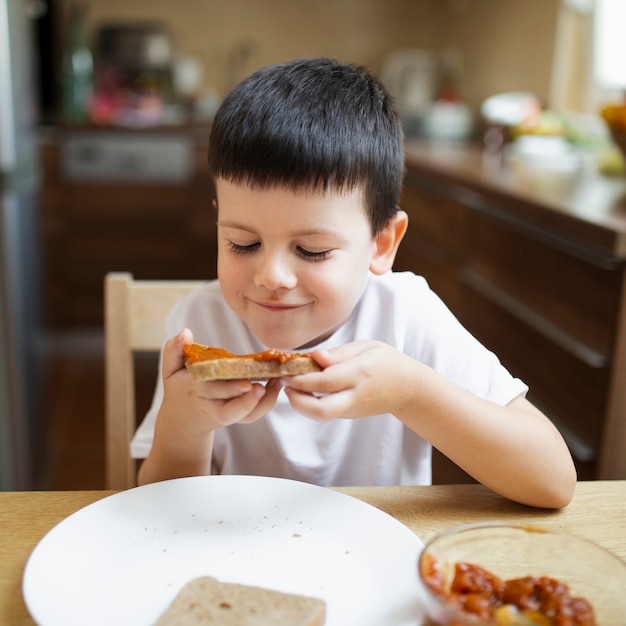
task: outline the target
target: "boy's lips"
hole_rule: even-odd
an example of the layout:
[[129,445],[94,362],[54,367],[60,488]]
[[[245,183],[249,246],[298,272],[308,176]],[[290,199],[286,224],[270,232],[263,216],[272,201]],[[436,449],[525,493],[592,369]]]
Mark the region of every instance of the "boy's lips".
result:
[[256,305],[266,310],[281,312],[282,311],[289,311],[299,309],[307,305],[305,304],[299,304],[285,303],[277,301],[262,301],[252,300]]

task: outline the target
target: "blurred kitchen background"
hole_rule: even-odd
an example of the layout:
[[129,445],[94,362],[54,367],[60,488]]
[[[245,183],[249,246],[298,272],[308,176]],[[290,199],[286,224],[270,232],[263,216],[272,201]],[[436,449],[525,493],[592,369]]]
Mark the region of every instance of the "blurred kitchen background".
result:
[[[544,127],[561,123],[564,113],[606,162],[622,176],[624,166],[599,113],[608,101],[621,101],[626,83],[622,53],[611,52],[622,33],[611,28],[619,19],[601,20],[605,10],[620,11],[620,0],[193,0],[0,0],[0,139],[2,211],[0,257],[0,489],[50,489],[99,488],[104,485],[102,276],[109,270],[131,271],[139,278],[210,278],[214,276],[214,229],[209,209],[205,151],[212,116],[224,95],[245,76],[261,66],[298,57],[325,55],[364,65],[382,77],[398,101],[409,141],[483,142],[487,130],[523,121],[530,108],[535,123]],[[156,360],[139,361],[139,405],[146,407],[156,375]]]

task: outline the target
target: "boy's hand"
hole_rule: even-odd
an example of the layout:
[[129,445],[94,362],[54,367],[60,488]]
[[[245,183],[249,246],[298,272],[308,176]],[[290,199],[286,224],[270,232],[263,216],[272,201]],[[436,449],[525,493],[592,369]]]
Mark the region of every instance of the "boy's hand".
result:
[[320,420],[328,420],[334,418],[356,418],[400,411],[415,390],[402,383],[401,371],[408,366],[415,367],[415,361],[385,343],[374,341],[356,341],[333,349],[313,351],[313,357],[325,369],[321,372],[280,379],[292,406],[301,414]]
[[281,386],[278,379],[271,380],[266,386],[245,380],[201,382],[194,381],[184,365],[183,346],[193,342],[193,336],[190,330],[186,329],[167,342],[164,348],[162,371],[164,390],[164,397],[157,417],[153,442],[150,452],[140,468],[138,476],[139,485],[177,477],[210,474],[211,470],[213,431],[219,427],[239,422],[253,422],[267,413],[274,405]]
[[239,422],[250,423],[264,416],[274,406],[280,387],[279,380],[274,380],[265,385],[244,380],[214,381],[194,381],[184,366],[183,346],[194,342],[190,329],[185,329],[178,335],[167,342],[164,349],[162,372],[164,387],[164,397],[158,420],[166,419],[178,422],[180,428],[190,433],[200,434],[212,431],[216,428]]

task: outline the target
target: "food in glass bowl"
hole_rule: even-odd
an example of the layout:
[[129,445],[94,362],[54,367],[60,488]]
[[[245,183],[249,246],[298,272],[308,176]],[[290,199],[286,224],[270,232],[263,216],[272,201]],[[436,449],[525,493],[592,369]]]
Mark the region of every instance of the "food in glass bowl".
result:
[[419,558],[419,592],[430,624],[453,626],[622,626],[626,623],[626,563],[594,543],[569,534],[535,527],[491,523],[462,526],[441,534],[426,545]]
[[487,623],[493,622],[499,626],[513,625],[518,626],[552,626],[552,624],[570,624],[578,626],[597,626],[593,608],[589,602],[583,598],[572,596],[567,585],[555,579],[545,576],[527,576],[505,580],[496,576],[491,572],[473,563],[456,562],[450,572],[447,563],[444,567],[428,553],[422,565],[422,574],[426,583],[432,591],[457,610],[473,615]]

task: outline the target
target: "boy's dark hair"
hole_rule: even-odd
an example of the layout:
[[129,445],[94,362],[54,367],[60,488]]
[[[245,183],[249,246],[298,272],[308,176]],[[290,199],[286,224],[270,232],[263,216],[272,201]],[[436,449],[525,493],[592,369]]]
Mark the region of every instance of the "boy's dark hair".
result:
[[396,108],[379,80],[360,67],[325,58],[298,60],[261,69],[237,85],[225,99],[215,116],[209,143],[209,164],[213,177],[260,187],[283,186],[296,190],[324,191],[328,189],[349,190],[362,186],[373,234],[378,234],[396,212],[404,171],[402,128]]

